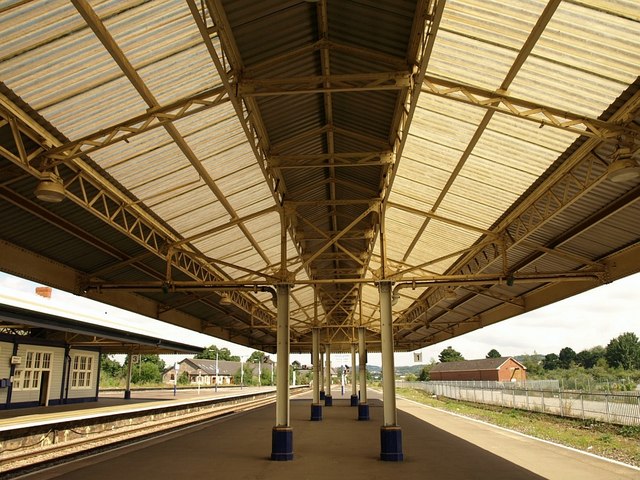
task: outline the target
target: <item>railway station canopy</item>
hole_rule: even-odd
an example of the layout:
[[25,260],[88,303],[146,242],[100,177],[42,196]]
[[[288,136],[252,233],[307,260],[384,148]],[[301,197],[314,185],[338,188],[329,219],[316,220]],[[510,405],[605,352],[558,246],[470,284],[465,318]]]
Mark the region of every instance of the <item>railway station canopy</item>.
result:
[[103,353],[201,353],[202,347],[174,340],[169,334],[160,332],[150,327],[132,326],[130,320],[102,314],[102,310],[94,307],[80,309],[67,301],[57,301],[0,288],[0,334],[12,336],[14,341],[18,343],[23,340],[27,343],[32,342],[50,345],[55,342],[75,348],[89,347],[99,349]]
[[640,271],[640,4],[635,0],[414,0],[175,0],[153,1],[131,0],[3,0],[0,9],[0,270],[207,334],[266,351],[276,350],[276,285],[290,285],[290,351],[310,352],[313,327],[319,327],[333,351],[348,350],[363,326],[370,350],[380,349],[379,285],[392,285],[394,342],[396,350],[414,350],[498,322]]

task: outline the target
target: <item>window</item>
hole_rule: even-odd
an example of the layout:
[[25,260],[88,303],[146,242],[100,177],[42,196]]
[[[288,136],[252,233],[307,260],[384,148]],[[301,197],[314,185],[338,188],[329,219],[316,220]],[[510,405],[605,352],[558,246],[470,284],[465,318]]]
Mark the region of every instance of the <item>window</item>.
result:
[[33,351],[26,351],[25,360],[23,365],[18,366],[14,374],[13,385],[13,390],[39,390],[41,375],[43,371],[49,371],[51,367],[51,352]]
[[84,355],[74,355],[72,365],[71,388],[91,388],[91,381],[93,358],[92,356]]

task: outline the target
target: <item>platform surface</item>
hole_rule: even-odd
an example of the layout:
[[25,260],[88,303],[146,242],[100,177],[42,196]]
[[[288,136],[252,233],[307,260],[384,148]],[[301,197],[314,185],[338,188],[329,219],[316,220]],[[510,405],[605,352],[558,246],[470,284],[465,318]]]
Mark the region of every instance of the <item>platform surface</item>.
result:
[[640,478],[640,471],[484,424],[476,422],[404,400],[398,399],[398,423],[402,427],[405,460],[401,462],[383,462],[379,460],[380,446],[379,433],[382,422],[382,404],[378,393],[370,392],[370,421],[357,421],[357,408],[351,407],[349,397],[334,396],[334,406],[323,408],[323,421],[310,421],[311,401],[308,394],[293,397],[291,403],[291,424],[293,428],[294,461],[271,462],[271,432],[275,416],[275,405],[219,419],[210,423],[123,448],[105,455],[92,457],[25,477],[30,479],[111,480],[115,478],[169,480],[180,478],[311,480],[316,479],[395,479],[402,480],[425,479],[564,479],[599,480]]

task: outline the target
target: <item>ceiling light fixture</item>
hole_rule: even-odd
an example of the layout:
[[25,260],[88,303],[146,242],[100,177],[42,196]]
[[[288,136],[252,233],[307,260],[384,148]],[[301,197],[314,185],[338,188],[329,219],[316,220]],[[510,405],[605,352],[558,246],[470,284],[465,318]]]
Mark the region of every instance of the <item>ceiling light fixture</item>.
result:
[[222,305],[230,305],[232,304],[232,300],[230,295],[226,293],[223,293],[221,296],[219,304]]
[[45,202],[54,203],[60,203],[65,197],[65,191],[62,179],[59,176],[52,172],[43,172],[41,176],[41,180],[34,192],[37,199]]

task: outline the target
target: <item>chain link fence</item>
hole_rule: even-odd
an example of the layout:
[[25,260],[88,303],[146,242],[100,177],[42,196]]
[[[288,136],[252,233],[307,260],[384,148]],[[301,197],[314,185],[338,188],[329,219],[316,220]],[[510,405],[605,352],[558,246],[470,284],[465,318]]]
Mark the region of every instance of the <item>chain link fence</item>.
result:
[[522,384],[494,382],[450,382],[442,381],[420,382],[407,382],[399,381],[396,386],[425,390],[433,395],[471,402],[495,405],[582,419],[591,419],[599,421],[624,425],[640,425],[640,392],[585,392],[546,388],[550,385],[534,387],[535,382],[527,382],[526,387]]

